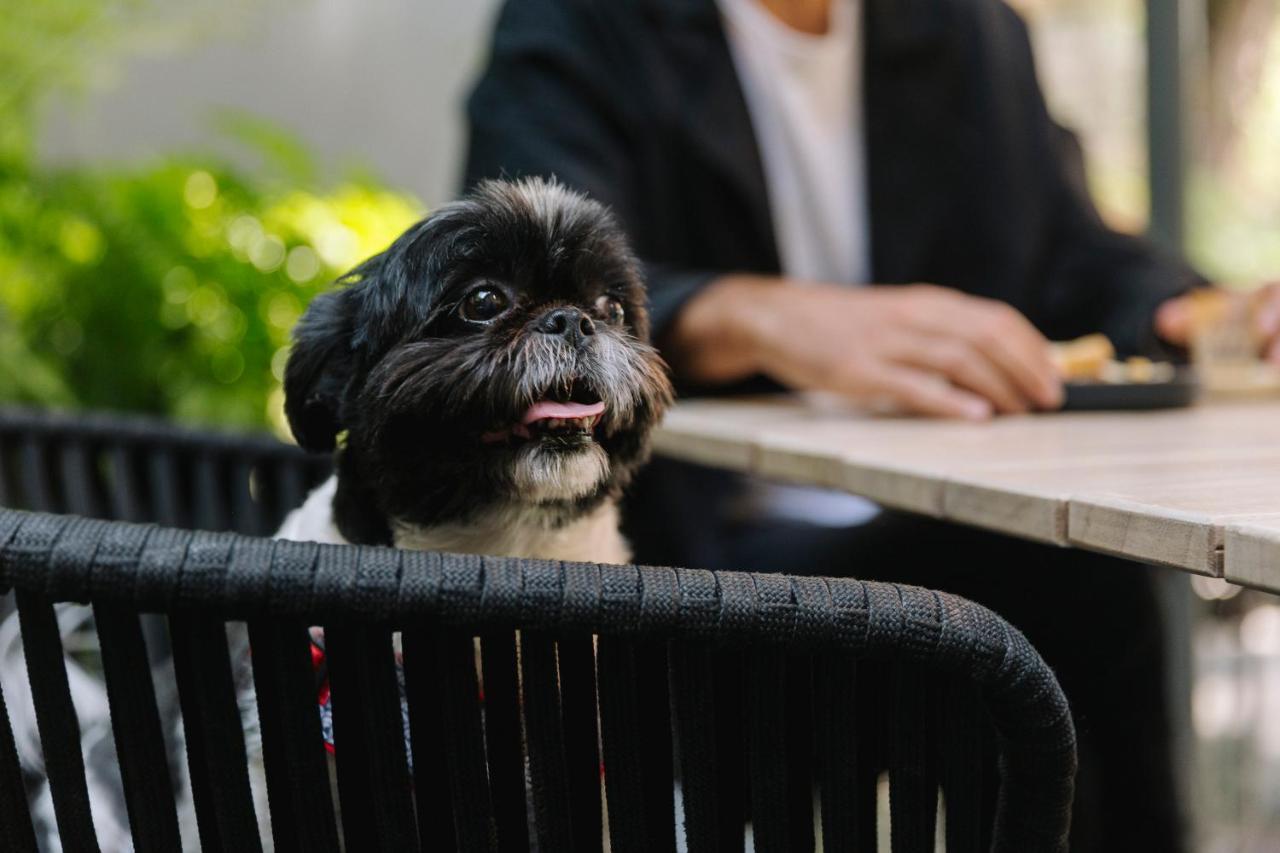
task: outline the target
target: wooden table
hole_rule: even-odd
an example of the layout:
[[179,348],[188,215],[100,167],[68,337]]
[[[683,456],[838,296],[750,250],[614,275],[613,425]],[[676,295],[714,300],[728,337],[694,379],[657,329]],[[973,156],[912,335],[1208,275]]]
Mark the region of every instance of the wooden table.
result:
[[844,490],[892,507],[1064,546],[1080,547],[1170,566],[1280,593],[1280,401],[1207,403],[1189,409],[1134,413],[1074,413],[1000,418],[986,424],[870,417],[827,397],[688,400],[676,405],[656,437],[656,451],[667,456],[790,482]]

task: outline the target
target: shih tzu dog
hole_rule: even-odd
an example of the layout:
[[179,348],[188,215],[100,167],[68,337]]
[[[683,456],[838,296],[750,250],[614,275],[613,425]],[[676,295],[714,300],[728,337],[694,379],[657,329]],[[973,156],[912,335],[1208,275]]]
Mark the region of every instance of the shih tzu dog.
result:
[[339,282],[342,286],[315,299],[298,325],[285,376],[286,416],[299,445],[311,451],[337,451],[336,475],[290,516],[278,535],[285,538],[597,562],[627,562],[628,550],[618,528],[617,498],[646,455],[648,434],[673,398],[665,367],[649,341],[640,269],[614,219],[604,207],[552,181],[483,182],[470,196],[441,208]]

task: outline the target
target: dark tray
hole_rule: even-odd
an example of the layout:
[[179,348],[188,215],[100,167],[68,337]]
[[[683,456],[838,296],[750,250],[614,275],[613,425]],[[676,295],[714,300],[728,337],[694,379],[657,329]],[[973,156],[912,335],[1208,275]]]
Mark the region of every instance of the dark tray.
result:
[[1112,384],[1099,382],[1068,382],[1065,386],[1065,400],[1062,410],[1069,411],[1114,410],[1142,410],[1186,407],[1194,403],[1199,394],[1201,387],[1193,369],[1180,367],[1172,380],[1165,382]]

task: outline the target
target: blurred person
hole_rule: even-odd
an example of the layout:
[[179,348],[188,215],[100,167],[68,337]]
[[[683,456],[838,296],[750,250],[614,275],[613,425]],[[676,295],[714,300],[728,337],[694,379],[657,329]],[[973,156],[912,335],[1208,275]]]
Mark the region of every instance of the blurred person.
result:
[[[1122,354],[1174,355],[1190,336],[1186,293],[1206,283],[1180,260],[1105,227],[1089,198],[1079,144],[1046,112],[1024,23],[999,0],[509,0],[498,17],[490,60],[469,101],[470,141],[466,183],[493,176],[554,175],[612,207],[647,266],[654,333],[684,393],[736,393],[780,388],[836,392],[875,409],[976,420],[1060,407],[1063,392],[1046,341],[1104,331]],[[1120,560],[1052,548],[875,509],[838,496],[770,487],[709,470],[658,459],[636,485],[628,505],[628,526],[638,561],[709,568],[844,574],[944,588],[987,604],[1023,629],[1058,672],[1076,713],[1082,760],[1073,845],[1077,850],[1184,850],[1182,818],[1170,755],[1160,624],[1147,570]],[[1271,355],[1279,358],[1280,299],[1274,289],[1258,317]]]

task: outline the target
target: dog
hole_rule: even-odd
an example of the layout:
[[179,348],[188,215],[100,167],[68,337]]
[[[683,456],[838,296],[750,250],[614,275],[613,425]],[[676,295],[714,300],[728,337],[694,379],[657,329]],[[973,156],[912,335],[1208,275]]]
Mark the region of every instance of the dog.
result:
[[[618,503],[623,490],[648,456],[649,435],[674,398],[666,367],[651,343],[640,267],[614,217],[603,206],[551,180],[481,182],[471,194],[434,212],[312,302],[296,327],[284,379],[286,418],[299,445],[308,451],[335,453],[335,473],[285,519],[277,538],[602,563],[626,563],[631,555],[619,527]],[[333,748],[332,708],[322,688],[319,711],[324,739]],[[312,628],[313,660],[324,660],[324,631]],[[251,776],[260,776],[261,761],[250,755]]]
[[619,529],[618,498],[648,453],[648,437],[674,397],[666,366],[651,343],[641,271],[617,222],[605,207],[553,180],[481,182],[468,196],[438,209],[312,302],[297,326],[284,377],[286,418],[299,445],[312,452],[336,451],[336,474],[290,515],[278,535],[284,538],[538,558],[625,564],[630,552]]

